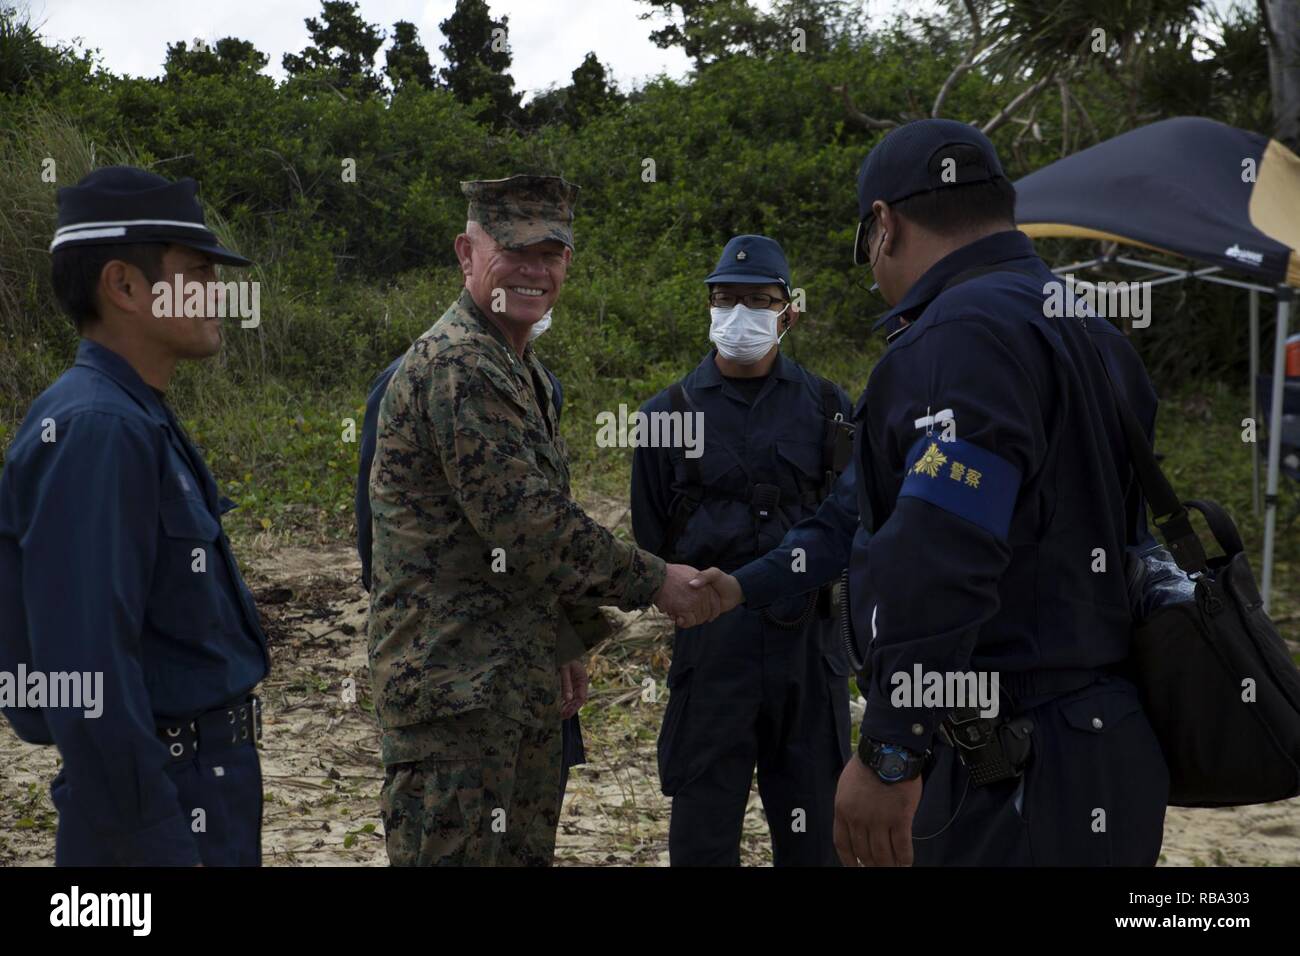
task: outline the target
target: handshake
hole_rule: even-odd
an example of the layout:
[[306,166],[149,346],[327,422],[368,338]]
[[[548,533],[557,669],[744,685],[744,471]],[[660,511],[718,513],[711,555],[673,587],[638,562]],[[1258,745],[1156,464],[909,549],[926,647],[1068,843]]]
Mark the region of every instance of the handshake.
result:
[[669,564],[664,584],[654,597],[654,605],[670,617],[678,628],[692,627],[709,622],[744,602],[744,595],[739,581],[715,567],[700,571],[688,565]]

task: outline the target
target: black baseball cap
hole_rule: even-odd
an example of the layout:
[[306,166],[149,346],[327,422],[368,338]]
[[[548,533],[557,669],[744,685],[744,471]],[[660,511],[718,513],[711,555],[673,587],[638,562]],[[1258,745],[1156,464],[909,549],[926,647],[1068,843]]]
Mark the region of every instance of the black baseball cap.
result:
[[970,124],[948,119],[924,119],[905,124],[890,131],[867,155],[858,172],[857,189],[860,218],[854,244],[854,264],[865,264],[862,248],[863,231],[871,217],[872,206],[877,200],[893,204],[920,194],[946,188],[996,180],[1005,176],[994,146],[985,134]]
[[110,166],[96,169],[81,179],[75,186],[59,188],[57,198],[58,212],[57,227],[49,251],[81,245],[163,243],[185,246],[209,254],[216,262],[238,266],[252,265],[251,260],[223,247],[215,234],[206,226],[202,208],[197,198],[197,182],[191,178],[171,181],[148,171],[128,166]]

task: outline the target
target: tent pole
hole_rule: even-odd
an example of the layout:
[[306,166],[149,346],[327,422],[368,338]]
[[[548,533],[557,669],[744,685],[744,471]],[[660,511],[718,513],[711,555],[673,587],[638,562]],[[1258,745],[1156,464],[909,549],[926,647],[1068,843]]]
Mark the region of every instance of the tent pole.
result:
[[1285,349],[1290,308],[1294,291],[1290,286],[1279,285],[1276,291],[1277,315],[1269,429],[1269,440],[1265,503],[1265,518],[1262,597],[1266,613],[1270,604],[1276,524],[1277,498],[1281,444],[1283,399],[1285,380]]
[[[1248,393],[1250,398],[1249,417],[1254,422],[1256,433],[1260,424],[1259,417],[1259,405],[1257,395],[1257,385],[1259,373],[1259,292],[1251,289],[1249,302],[1250,372]],[[1260,474],[1257,444],[1252,443],[1252,467],[1253,471],[1252,490],[1252,502],[1253,514],[1257,519],[1260,514]]]

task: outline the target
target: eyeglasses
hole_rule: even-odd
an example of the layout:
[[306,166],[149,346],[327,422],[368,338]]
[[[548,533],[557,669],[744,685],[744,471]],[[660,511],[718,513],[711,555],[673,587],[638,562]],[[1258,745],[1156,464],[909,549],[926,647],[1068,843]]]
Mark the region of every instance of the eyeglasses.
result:
[[712,307],[723,308],[730,308],[735,306],[738,301],[743,303],[747,307],[755,309],[768,309],[775,303],[788,303],[788,299],[763,293],[752,293],[740,296],[730,293],[717,291],[709,293],[709,303]]
[[871,255],[870,250],[872,237],[877,225],[878,221],[873,214],[865,221],[865,227],[860,231],[861,241],[861,253],[863,263],[870,263],[871,259]]

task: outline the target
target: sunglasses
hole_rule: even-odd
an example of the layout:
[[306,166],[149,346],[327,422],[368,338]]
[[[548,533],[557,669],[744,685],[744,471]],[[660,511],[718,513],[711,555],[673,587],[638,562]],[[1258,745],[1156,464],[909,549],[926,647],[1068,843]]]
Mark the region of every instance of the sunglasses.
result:
[[866,265],[870,263],[870,253],[869,249],[871,240],[877,221],[874,215],[870,215],[860,220],[857,228],[853,253],[853,260],[855,265]]

